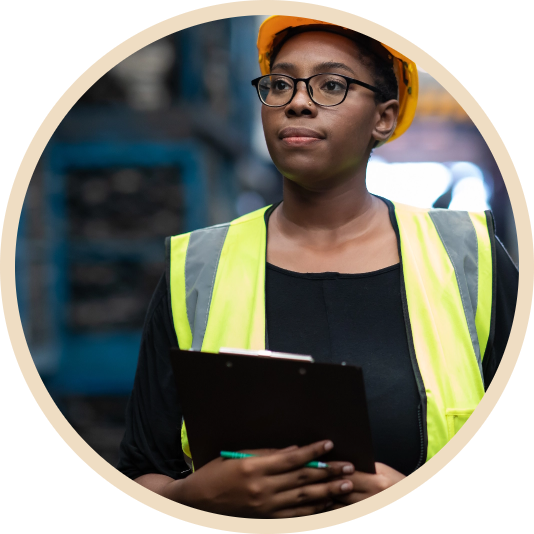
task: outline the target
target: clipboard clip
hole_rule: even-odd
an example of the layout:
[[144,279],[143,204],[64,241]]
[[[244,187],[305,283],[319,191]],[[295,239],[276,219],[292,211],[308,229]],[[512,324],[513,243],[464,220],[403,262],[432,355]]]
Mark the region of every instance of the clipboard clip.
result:
[[302,361],[313,363],[314,361],[312,357],[308,355],[303,355],[265,350],[256,350],[229,348],[225,347],[219,349],[219,354],[231,354],[249,356],[269,357],[274,358],[293,360]]

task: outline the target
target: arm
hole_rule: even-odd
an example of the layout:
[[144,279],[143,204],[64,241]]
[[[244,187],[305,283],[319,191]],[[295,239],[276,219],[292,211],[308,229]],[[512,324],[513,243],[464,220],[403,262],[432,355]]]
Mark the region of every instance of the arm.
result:
[[303,516],[324,511],[335,499],[351,492],[353,488],[352,481],[338,478],[342,475],[354,472],[353,466],[345,462],[330,462],[328,469],[316,469],[303,466],[308,462],[318,458],[334,446],[330,441],[323,441],[304,447],[293,447],[280,451],[257,451],[261,456],[237,460],[228,460],[217,458],[183,480],[173,480],[162,475],[152,474],[142,476],[136,479],[138,483],[167,498],[195,508],[221,514],[242,517],[277,518]]
[[135,380],[127,411],[126,432],[121,445],[118,469],[141,485],[165,497],[189,506],[222,514],[253,517],[285,517],[310,514],[323,509],[333,497],[353,488],[342,485],[347,481],[331,479],[341,474],[344,466],[354,471],[349,464],[333,464],[330,470],[303,468],[303,464],[325,453],[320,444],[306,448],[293,448],[282,452],[262,451],[265,457],[240,460],[227,460],[217,459],[191,474],[182,456],[180,430],[182,416],[168,353],[171,346],[178,346],[169,307],[168,292],[162,277],[150,304],[144,328]]
[[[170,498],[168,495],[170,489],[175,488],[179,488],[184,479],[175,480],[169,476],[153,473],[151,474],[142,475],[134,480],[144,487],[160,495]],[[174,482],[173,486],[169,485]],[[178,493],[179,489],[175,491]],[[171,500],[177,500],[176,498]]]
[[117,468],[129,478],[134,479],[153,473],[161,474],[173,479],[183,478],[191,473],[182,455],[180,432],[182,415],[168,355],[170,347],[178,345],[169,309],[167,290],[164,277],[162,276],[154,293],[147,312],[141,341],[135,378],[126,413],[126,431],[120,446],[119,462]]
[[483,358],[483,369],[486,389],[488,388],[498,368],[506,347],[514,318],[518,288],[519,275],[518,270],[500,241],[496,238],[495,242],[496,262],[496,303],[494,324],[492,328],[493,332],[493,342],[489,343]]

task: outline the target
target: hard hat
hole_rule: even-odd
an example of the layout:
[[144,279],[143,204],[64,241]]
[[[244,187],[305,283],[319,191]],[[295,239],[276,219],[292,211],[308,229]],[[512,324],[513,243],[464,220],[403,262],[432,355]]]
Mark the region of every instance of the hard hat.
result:
[[[418,73],[415,63],[394,49],[367,36],[360,34],[370,46],[372,51],[381,55],[377,47],[377,43],[393,57],[393,67],[398,84],[399,113],[396,126],[392,134],[386,142],[396,139],[406,131],[412,122],[416,109],[418,94]],[[333,30],[325,30],[335,32],[334,28],[355,33],[354,30],[318,20],[300,17],[274,15],[265,19],[259,29],[257,44],[259,55],[259,62],[262,75],[270,74],[270,55],[281,33],[290,28],[296,28],[300,26],[319,25],[331,26]]]

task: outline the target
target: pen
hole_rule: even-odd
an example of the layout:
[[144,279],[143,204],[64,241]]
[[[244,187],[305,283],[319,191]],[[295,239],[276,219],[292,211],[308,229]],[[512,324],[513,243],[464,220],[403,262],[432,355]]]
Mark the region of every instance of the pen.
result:
[[[235,452],[225,451],[220,451],[220,457],[228,459],[239,459],[258,456],[253,454]],[[305,464],[306,467],[319,468],[329,468],[328,464],[323,462],[317,461],[312,461]]]

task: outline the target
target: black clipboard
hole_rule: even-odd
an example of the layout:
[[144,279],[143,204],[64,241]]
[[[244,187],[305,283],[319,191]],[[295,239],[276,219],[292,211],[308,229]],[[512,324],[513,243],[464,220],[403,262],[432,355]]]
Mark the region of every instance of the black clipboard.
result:
[[334,449],[321,457],[322,461],[340,460],[352,462],[357,471],[375,473],[373,449],[362,370],[357,366],[316,363],[309,357],[263,351],[256,352],[222,348],[218,354],[172,348],[170,357],[187,431],[194,467],[198,469],[220,455],[221,450],[236,451],[248,449],[283,448],[292,445],[302,446],[326,439],[334,441]]

